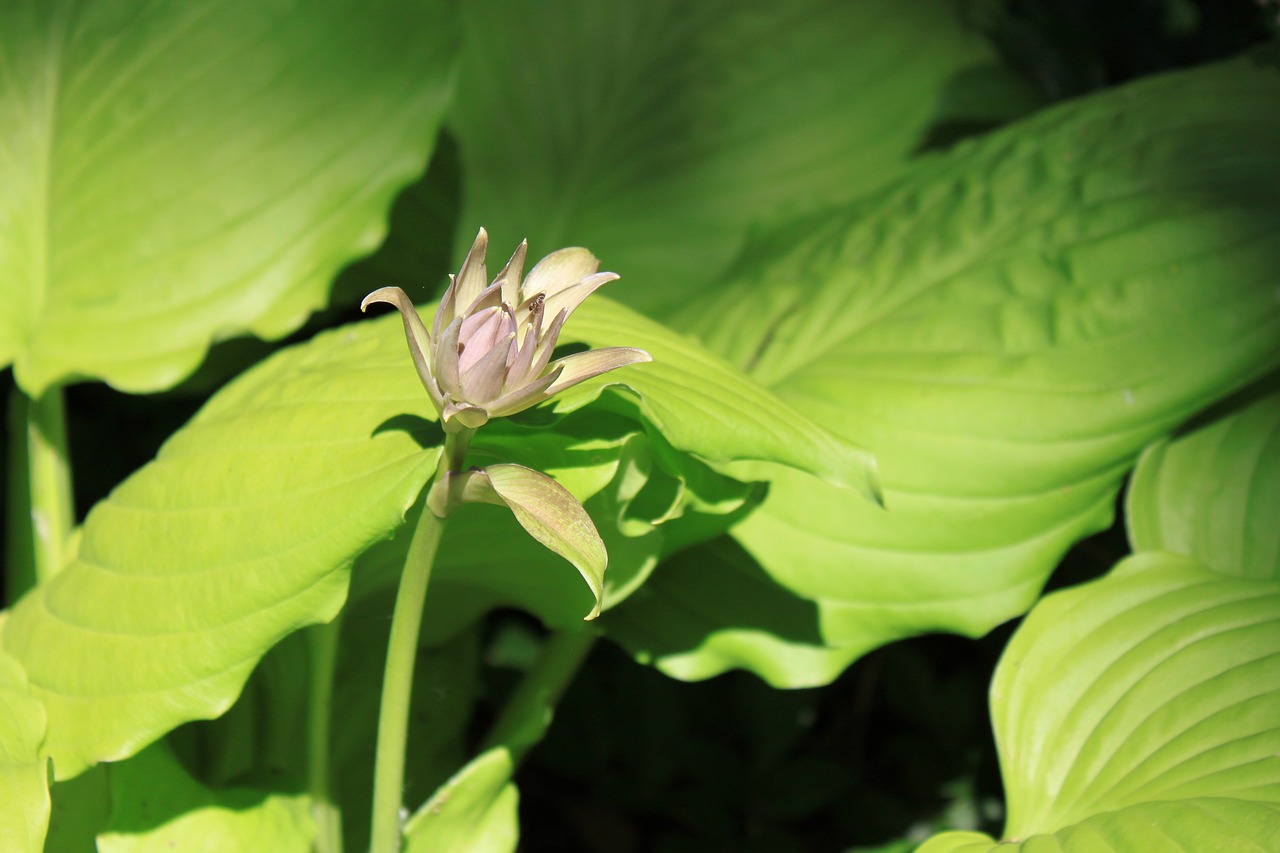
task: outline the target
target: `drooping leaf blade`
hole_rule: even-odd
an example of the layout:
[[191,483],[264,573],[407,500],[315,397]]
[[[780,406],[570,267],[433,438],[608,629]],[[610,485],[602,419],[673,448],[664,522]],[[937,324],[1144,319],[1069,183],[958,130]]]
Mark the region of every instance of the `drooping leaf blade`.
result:
[[168,387],[196,368],[211,341],[247,332],[274,337],[292,330],[325,299],[331,277],[345,261],[378,245],[392,194],[422,171],[450,92],[456,25],[451,4],[324,0],[300,14],[288,4],[209,0],[176,4],[18,0],[0,9],[0,219],[0,364],[14,363],[18,382],[30,395],[73,377],[94,377],[134,392]]
[[1272,394],[1229,416],[1148,448],[1137,465],[1126,498],[1126,521],[1134,551],[1163,550],[1194,557],[1218,571],[1244,577],[1276,578],[1280,571],[1280,395]]
[[572,563],[591,589],[595,602],[586,619],[598,617],[603,602],[604,578],[608,557],[605,546],[587,512],[567,490],[546,474],[513,463],[500,463],[470,473],[465,492],[467,500],[505,505],[528,534],[549,550]]
[[[1184,556],[1154,553],[1130,557],[1105,579],[1049,596],[1032,611],[1007,648],[992,685],[992,710],[1008,805],[1005,839],[1024,841],[1026,849],[1084,850],[1090,838],[1126,839],[1120,849],[1252,849],[1251,842],[1269,850],[1280,837],[1280,760],[1280,585],[1273,579],[1227,578]],[[995,849],[969,833],[941,837],[922,848],[930,851]]]
[[[1110,524],[1118,485],[1142,448],[1200,409],[1280,364],[1280,302],[1274,297],[1280,262],[1272,237],[1280,221],[1280,68],[1267,53],[1152,79],[1059,107],[928,162],[873,200],[777,230],[744,256],[723,288],[694,303],[681,318],[685,327],[826,428],[875,449],[885,487],[887,513],[785,470],[771,475],[767,502],[733,533],[779,585],[816,604],[817,644],[863,652],[898,638],[938,629],[977,636],[1031,606],[1048,574],[1071,543]],[[745,628],[744,614],[726,614],[721,627]],[[664,602],[655,598],[651,611],[660,621]]]
[[931,125],[945,120],[968,71],[999,66],[981,33],[964,25],[958,5],[944,0],[911,3],[804,0],[784,5],[726,0],[699,3],[568,0],[510,3],[469,3],[463,21],[468,35],[450,127],[459,139],[465,174],[463,236],[484,224],[499,242],[586,246],[632,285],[620,299],[660,317],[715,279],[757,224],[858,197],[892,179],[926,141]]

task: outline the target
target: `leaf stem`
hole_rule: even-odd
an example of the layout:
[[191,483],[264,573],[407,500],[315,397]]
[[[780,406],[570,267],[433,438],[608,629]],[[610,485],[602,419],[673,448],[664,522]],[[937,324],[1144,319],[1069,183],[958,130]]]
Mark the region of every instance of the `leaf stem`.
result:
[[438,517],[424,504],[409,547],[395,602],[383,683],[376,745],[372,815],[371,853],[395,853],[401,849],[401,816],[406,743],[413,673],[423,608],[432,568],[445,521]]
[[10,425],[8,539],[9,543],[7,588],[11,602],[38,583],[51,577],[61,568],[68,555],[68,545],[74,525],[73,493],[66,437],[64,405],[61,388],[52,388],[33,400],[16,387],[11,394],[9,407]]
[[330,623],[311,627],[307,633],[309,660],[307,763],[308,784],[312,816],[317,829],[315,849],[319,853],[343,853],[342,816],[332,794],[330,773],[332,696],[342,617],[341,611]]
[[500,716],[490,731],[481,749],[481,753],[498,746],[505,746],[511,755],[513,765],[518,764],[527,752],[541,740],[551,722],[556,704],[597,640],[598,632],[594,627],[582,626],[553,632],[547,639],[536,662],[525,675],[505,705]]

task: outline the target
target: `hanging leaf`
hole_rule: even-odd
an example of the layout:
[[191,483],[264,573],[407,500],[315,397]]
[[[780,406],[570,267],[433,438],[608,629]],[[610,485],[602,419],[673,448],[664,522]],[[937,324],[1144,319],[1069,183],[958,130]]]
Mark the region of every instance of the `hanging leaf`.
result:
[[452,3],[321,0],[300,13],[289,3],[224,0],[143,4],[127,1],[16,0],[0,6],[0,184],[0,365],[14,364],[17,380],[28,395],[77,377],[93,377],[134,392],[170,387],[197,367],[212,341],[247,332],[275,338],[295,329],[325,299],[333,274],[349,259],[378,245],[392,195],[421,172],[451,92],[451,64],[457,36]]

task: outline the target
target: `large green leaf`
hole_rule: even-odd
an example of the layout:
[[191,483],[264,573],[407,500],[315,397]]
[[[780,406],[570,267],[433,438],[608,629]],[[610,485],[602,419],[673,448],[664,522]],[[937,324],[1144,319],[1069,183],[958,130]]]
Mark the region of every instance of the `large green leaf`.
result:
[[40,755],[40,748],[45,735],[46,715],[39,701],[31,696],[25,674],[17,661],[0,650],[0,849],[17,853],[38,853],[43,849],[50,811],[50,801],[46,762]]
[[[331,619],[344,602],[351,561],[395,530],[436,466],[439,431],[407,352],[397,315],[328,332],[309,343],[282,351],[226,387],[162,448],[156,460],[131,477],[88,514],[76,560],[20,601],[2,630],[5,648],[27,668],[32,694],[49,710],[48,752],[61,779],[99,761],[123,759],[183,721],[218,716],[231,705],[258,659],[282,637],[305,625]],[[750,496],[740,488],[726,500],[701,499],[705,466],[690,453],[717,462],[750,457],[792,465],[865,489],[871,483],[866,452],[827,433],[715,357],[660,326],[601,299],[581,307],[561,340],[644,346],[656,360],[576,387],[558,405],[567,423],[612,382],[626,382],[631,391],[610,390],[600,401],[602,420],[629,418],[646,432],[653,458],[689,481],[667,476],[676,496],[662,515],[677,516],[681,487],[704,516],[718,512],[725,520],[701,535],[716,535]],[[562,477],[580,500],[617,480],[619,492],[642,494],[616,460],[633,441],[602,442],[588,430],[566,456],[565,469],[588,468],[588,475]],[[485,559],[502,564],[491,583],[500,591],[529,582],[533,567],[512,559],[505,540],[481,531]],[[595,517],[596,526],[628,533],[627,518]],[[486,450],[483,430],[474,453],[500,453],[502,430]],[[631,555],[632,564],[656,561],[661,543],[651,543],[648,556]],[[603,508],[616,510],[630,502],[615,496]],[[550,572],[575,577],[564,562]]]
[[[894,639],[938,629],[976,636],[1028,608],[1067,546],[1110,523],[1117,487],[1143,446],[1219,397],[1280,363],[1280,256],[1274,237],[1280,225],[1280,75],[1273,57],[1259,56],[1146,81],[1060,107],[926,163],[874,201],[800,222],[761,241],[736,267],[739,274],[686,313],[688,327],[822,426],[875,448],[885,485],[887,512],[784,470],[771,475],[768,501],[733,533],[779,585],[816,604],[811,625],[815,653],[830,646],[829,666]],[[712,619],[703,619],[704,637],[732,630],[740,643],[762,625],[726,590]],[[694,637],[683,650],[631,645],[634,651],[681,655],[680,671],[707,677],[725,664],[695,651],[712,643]],[[671,613],[666,599],[655,597],[629,616],[661,636]],[[686,572],[672,574],[663,586],[699,583]],[[786,684],[813,683],[799,673]]]
[[230,851],[262,850],[283,853],[306,853],[311,850],[315,828],[308,814],[307,797],[300,795],[271,794],[247,789],[210,790],[191,777],[176,760],[165,744],[158,744],[110,770],[113,811],[107,829],[97,837],[97,849],[103,853],[162,853],[173,850]]
[[[801,0],[785,3],[734,0],[630,2],[626,0],[491,0],[467,4],[464,20],[467,34],[457,99],[450,120],[464,162],[464,235],[482,223],[501,244],[527,237],[537,245],[585,244],[632,285],[619,298],[655,313],[679,304],[718,275],[756,223],[855,198],[893,178],[938,122],[982,112],[966,94],[1004,79],[984,38],[961,25],[959,4],[948,0],[920,0],[907,4],[884,0]],[[996,85],[1007,105],[1010,87]]]
[[[1005,652],[992,685],[992,710],[1008,805],[1005,838],[1028,850],[1272,850],[1280,846],[1280,608],[1280,581],[1225,577],[1182,555],[1154,553],[1130,557],[1103,580],[1049,596],[1031,612]],[[971,833],[939,836],[922,851],[1009,849]]]
[[129,391],[170,386],[197,366],[211,341],[248,331],[265,336],[284,335],[324,302],[331,278],[343,262],[378,245],[392,194],[421,171],[450,93],[456,27],[450,2],[324,0],[306,5],[248,0],[148,3],[128,1],[17,0],[0,4],[0,305],[0,365],[14,362],[18,380],[29,393],[77,376],[97,377]]
[[1280,395],[1269,395],[1231,416],[1147,449],[1138,463],[1126,499],[1126,520],[1134,551],[1162,550],[1193,556],[1221,573],[1246,577],[1280,577]]

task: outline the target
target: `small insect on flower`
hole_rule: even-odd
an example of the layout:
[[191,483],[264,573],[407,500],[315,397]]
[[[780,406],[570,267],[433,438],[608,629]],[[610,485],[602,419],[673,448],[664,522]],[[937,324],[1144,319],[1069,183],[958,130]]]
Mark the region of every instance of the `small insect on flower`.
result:
[[385,287],[367,295],[360,308],[379,301],[395,306],[401,313],[416,369],[447,432],[478,428],[491,419],[521,412],[582,381],[630,364],[652,361],[644,350],[628,347],[610,347],[577,353],[552,361],[551,357],[564,323],[583,300],[600,286],[618,278],[613,272],[598,272],[599,261],[589,250],[575,247],[558,250],[545,257],[521,280],[528,245],[523,241],[492,283],[488,283],[485,264],[488,236],[481,228],[457,275],[452,277],[429,332],[404,291],[397,287]]

